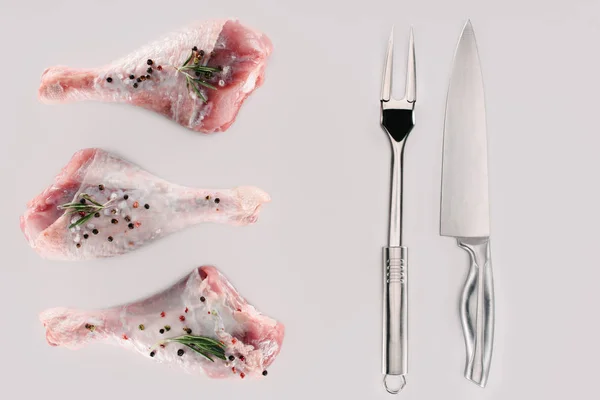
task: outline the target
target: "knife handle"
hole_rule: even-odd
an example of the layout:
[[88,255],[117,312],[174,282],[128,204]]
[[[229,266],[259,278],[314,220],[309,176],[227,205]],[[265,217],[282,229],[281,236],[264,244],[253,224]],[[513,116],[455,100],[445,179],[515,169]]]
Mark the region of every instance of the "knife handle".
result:
[[458,238],[458,246],[467,251],[471,260],[471,266],[460,301],[460,313],[466,347],[467,356],[465,372],[465,378],[483,387],[486,385],[490,367],[492,354],[494,330],[494,297],[490,245],[489,237],[483,238]]
[[384,247],[383,252],[384,281],[383,314],[383,373],[385,377],[384,382],[386,389],[389,393],[396,394],[403,388],[406,382],[404,377],[407,372],[407,300],[407,247],[400,246],[398,247]]

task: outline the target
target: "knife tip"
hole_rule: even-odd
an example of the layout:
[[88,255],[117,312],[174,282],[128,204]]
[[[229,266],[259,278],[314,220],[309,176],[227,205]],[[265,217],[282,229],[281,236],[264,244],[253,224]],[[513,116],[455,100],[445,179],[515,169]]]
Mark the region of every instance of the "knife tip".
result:
[[470,19],[467,19],[467,20],[463,28],[463,34],[467,33],[468,32],[473,32],[473,28],[472,23]]

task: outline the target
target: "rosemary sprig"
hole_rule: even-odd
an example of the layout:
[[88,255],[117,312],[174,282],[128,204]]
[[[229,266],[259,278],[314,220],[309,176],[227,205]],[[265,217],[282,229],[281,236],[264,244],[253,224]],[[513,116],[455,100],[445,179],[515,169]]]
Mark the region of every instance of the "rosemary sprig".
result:
[[226,360],[225,353],[225,347],[221,342],[207,337],[190,335],[185,335],[167,339],[163,342],[176,342],[184,345],[213,362],[213,356],[222,360]]
[[201,51],[193,50],[182,66],[174,68],[186,77],[186,87],[194,91],[199,98],[205,103],[207,102],[207,98],[201,92],[200,87],[205,87],[214,90],[218,89],[213,85],[208,83],[205,79],[209,79],[212,78],[213,74],[222,70],[222,68],[209,67],[200,64],[200,58],[205,54]]
[[83,224],[92,218],[96,212],[98,212],[106,208],[113,200],[108,200],[106,203],[102,204],[94,200],[92,197],[85,193],[82,193],[78,196],[86,201],[83,203],[79,202],[75,202],[63,204],[57,207],[62,210],[67,210],[69,215],[72,214],[78,214],[83,213],[82,217],[68,226],[68,230],[69,229]]

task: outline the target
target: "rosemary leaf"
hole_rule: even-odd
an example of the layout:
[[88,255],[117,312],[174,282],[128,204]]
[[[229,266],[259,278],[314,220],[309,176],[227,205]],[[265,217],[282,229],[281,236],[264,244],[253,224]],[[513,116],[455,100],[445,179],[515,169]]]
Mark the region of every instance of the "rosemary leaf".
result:
[[215,355],[223,353],[224,355],[224,351],[221,347],[217,347],[213,345],[207,344],[195,343],[191,343],[187,342],[184,344],[189,344],[194,346],[202,350],[209,351],[213,353],[215,353]]
[[86,204],[75,203],[77,204],[69,205],[63,205],[58,207],[61,209],[66,209],[80,211],[84,211],[93,210],[97,208]]
[[196,72],[220,72],[219,68],[205,66],[197,65],[190,65],[179,68],[181,71],[192,70]]
[[78,202],[74,203],[69,203],[63,204],[58,206],[59,209],[64,209],[78,207],[86,207],[86,205],[84,205]]
[[195,82],[201,85],[211,89],[215,90],[218,89],[214,86],[206,82],[199,79],[194,79]]
[[210,345],[204,346],[198,343],[194,343],[190,344],[186,344],[186,345],[191,346],[198,349],[198,350],[212,355],[218,358],[225,360],[225,353],[223,348],[221,347],[215,347]]
[[94,214],[92,213],[90,213],[69,225],[68,229],[70,229],[72,228],[80,225],[83,224],[94,216]]
[[213,356],[226,361],[224,345],[213,339],[201,336],[183,335],[183,336],[167,339],[166,342],[177,342],[184,345],[213,362]]
[[[207,343],[211,343],[215,345],[216,346],[223,348],[223,344],[220,342],[214,339],[207,337],[200,337],[203,341]],[[193,340],[199,338],[198,336],[188,335],[184,335],[183,337],[187,339],[191,339]]]
[[196,349],[202,352],[218,358],[224,360],[226,360],[224,350],[204,347],[198,346],[200,345],[191,344],[186,346]]
[[190,344],[185,344],[186,346],[194,351],[199,354],[200,354],[212,362],[214,362],[213,358],[211,358],[209,353],[201,350]]
[[189,56],[183,64],[183,66],[186,66],[193,56],[193,51],[192,51]]
[[190,78],[187,78],[192,81],[190,85],[194,90],[200,99],[205,103],[207,103],[207,99],[206,98],[195,84],[194,80]]
[[102,207],[103,208],[105,206],[92,199],[88,194],[82,193],[80,196],[86,200],[90,202],[94,205],[98,207]]

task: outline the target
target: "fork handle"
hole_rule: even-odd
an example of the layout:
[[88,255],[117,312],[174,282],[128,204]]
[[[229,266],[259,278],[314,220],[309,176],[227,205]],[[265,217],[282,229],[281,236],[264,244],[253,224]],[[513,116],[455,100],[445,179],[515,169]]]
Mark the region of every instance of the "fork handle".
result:
[[400,245],[399,247],[384,247],[383,252],[384,281],[383,314],[383,374],[395,376],[399,375],[404,376],[407,372],[408,357],[407,348],[407,324],[408,320],[407,309],[407,256],[408,248]]

